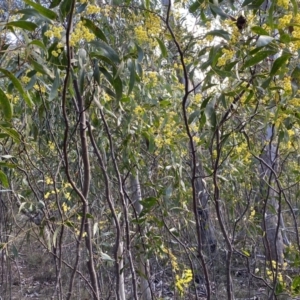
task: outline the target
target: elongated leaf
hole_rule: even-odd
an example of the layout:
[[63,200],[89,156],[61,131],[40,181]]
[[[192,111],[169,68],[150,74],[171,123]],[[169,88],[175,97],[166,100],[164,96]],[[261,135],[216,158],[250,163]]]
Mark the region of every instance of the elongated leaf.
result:
[[129,82],[128,95],[130,94],[133,89],[135,81],[136,74],[135,71],[135,62],[133,60],[129,60],[128,62],[128,66],[130,73],[130,78]]
[[58,94],[58,89],[60,81],[59,79],[59,75],[57,69],[55,71],[55,78],[49,95],[49,101],[52,101]]
[[48,9],[41,5],[37,3],[33,2],[29,0],[24,0],[25,3],[31,6],[37,10],[40,14],[52,20],[56,19],[57,18],[57,14],[53,11],[49,9]]
[[12,117],[12,107],[9,100],[8,99],[6,95],[2,90],[0,87],[0,103],[1,111],[3,114],[6,120],[9,121]]
[[244,68],[250,67],[257,64],[266,58],[271,55],[273,55],[277,52],[271,51],[260,51],[253,57],[247,60],[244,65]]
[[213,13],[222,17],[223,18],[228,18],[228,14],[227,14],[218,6],[214,4],[210,3],[209,2],[210,8],[212,12]]
[[43,43],[42,41],[38,40],[34,40],[29,43],[27,44],[30,45],[35,45],[39,47],[45,51],[47,51],[47,49]]
[[261,27],[259,26],[253,26],[252,28],[251,26],[251,31],[257,34],[262,35],[268,36],[268,32]]
[[24,99],[26,103],[29,107],[32,107],[33,105],[33,103],[31,99],[27,93],[28,92],[25,92],[19,80],[10,72],[4,69],[0,68],[0,72],[1,72],[9,78],[12,82],[15,87],[22,96]]
[[5,188],[8,188],[9,187],[9,183],[7,177],[4,172],[0,170],[0,180],[2,184]]
[[8,21],[7,26],[10,26],[24,29],[30,31],[34,31],[37,27],[38,26],[34,23],[28,21],[24,21],[20,20],[21,21],[15,21],[9,22]]
[[72,5],[72,1],[68,0],[63,0],[60,5],[60,8],[61,16],[64,18],[70,13]]
[[199,8],[203,1],[204,0],[196,0],[189,8],[189,12],[192,13],[193,13]]
[[100,84],[100,73],[98,64],[96,60],[95,61],[94,66],[94,70],[93,75],[94,79],[98,84],[99,86]]
[[159,45],[162,55],[163,58],[164,56],[164,58],[168,56],[168,53],[166,48],[163,42],[158,38],[156,38],[157,41]]
[[293,14],[296,15],[298,11],[298,5],[299,5],[296,0],[291,0],[291,1],[293,8]]
[[101,41],[93,41],[89,43],[97,49],[97,50],[95,53],[104,57],[105,57],[112,62],[116,64],[120,63],[120,60],[118,55],[115,50],[114,50],[107,44]]
[[284,54],[280,57],[275,60],[272,67],[270,74],[270,76],[274,76],[280,68],[284,65],[285,65],[286,61],[291,57],[291,55],[287,53],[288,54]]
[[14,141],[19,142],[20,142],[20,137],[18,133],[15,129],[6,127],[7,126],[0,125],[0,127],[1,131],[2,131],[12,138]]
[[122,81],[119,76],[115,79],[114,78],[113,85],[116,92],[116,98],[117,100],[121,100],[122,96],[123,87],[122,86]]
[[54,8],[60,4],[61,0],[52,0],[52,1],[49,7],[50,9]]
[[207,125],[213,128],[214,129],[216,125],[216,117],[215,108],[213,107],[214,106],[210,104],[206,106],[204,113],[205,113],[206,121]]
[[101,29],[97,26],[90,20],[85,18],[81,18],[81,19],[83,22],[84,26],[85,26],[92,31],[95,35],[97,37],[107,43],[109,43],[108,42],[104,34]]
[[221,37],[227,40],[230,40],[230,36],[228,32],[224,30],[220,29],[218,30],[214,30],[210,31],[205,35],[207,36],[209,35]]

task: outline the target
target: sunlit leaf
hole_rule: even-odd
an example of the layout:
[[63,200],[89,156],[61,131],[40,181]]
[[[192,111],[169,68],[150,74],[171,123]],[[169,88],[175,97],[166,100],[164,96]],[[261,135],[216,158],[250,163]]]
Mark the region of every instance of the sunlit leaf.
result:
[[268,51],[261,51],[257,53],[254,57],[252,57],[246,61],[245,60],[244,67],[245,68],[247,68],[257,64],[265,59],[270,56],[275,54],[276,52],[266,50]]
[[7,177],[4,172],[0,170],[0,180],[2,184],[5,188],[8,188],[9,187],[9,183]]
[[10,26],[20,28],[30,31],[34,31],[37,27],[37,24],[27,21],[24,21],[20,20],[21,21],[15,21],[9,22],[5,25]]
[[162,57],[167,57],[168,55],[167,49],[166,48],[163,42],[163,41],[158,38],[156,38],[157,41],[159,45],[162,55]]
[[37,10],[40,14],[52,20],[53,20],[57,18],[57,14],[52,10],[48,9],[41,5],[37,3],[33,2],[29,0],[24,0],[25,3],[31,6]]
[[274,76],[281,67],[286,65],[287,60],[291,57],[291,54],[287,53],[285,54],[284,54],[276,59],[273,64],[270,74],[270,76]]
[[216,36],[224,38],[226,40],[230,40],[230,35],[227,31],[220,29],[219,30],[215,30],[209,31],[206,35],[206,36],[210,35],[212,36]]

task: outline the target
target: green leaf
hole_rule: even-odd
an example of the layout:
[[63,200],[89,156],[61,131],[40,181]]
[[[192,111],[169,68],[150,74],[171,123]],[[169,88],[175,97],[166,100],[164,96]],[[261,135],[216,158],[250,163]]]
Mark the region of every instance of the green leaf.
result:
[[51,89],[49,96],[49,101],[52,101],[58,94],[58,89],[60,84],[59,75],[57,69],[55,71],[55,78],[53,83]]
[[32,107],[33,105],[33,103],[29,95],[24,90],[19,80],[10,72],[4,69],[0,68],[0,72],[1,72],[9,78],[12,82],[15,87],[19,92],[22,96],[29,107]]
[[119,76],[117,78],[113,80],[113,86],[116,92],[116,98],[117,100],[121,100],[122,96],[123,87],[122,85],[122,81]]
[[57,14],[52,10],[48,9],[41,5],[37,3],[33,2],[29,0],[24,0],[25,3],[31,6],[37,10],[40,14],[52,20],[53,20],[57,18]]
[[210,31],[205,35],[207,36],[209,35],[221,37],[227,40],[230,40],[230,36],[228,32],[224,30],[220,29],[218,30],[214,30]]
[[195,110],[197,111],[192,112],[189,117],[188,120],[188,124],[191,124],[192,123],[199,118],[200,114],[200,110]]
[[156,38],[157,41],[159,45],[162,55],[162,57],[166,58],[168,55],[167,49],[166,48],[163,42],[158,38]]
[[0,125],[0,129],[9,136],[17,142],[20,142],[20,138],[19,134],[16,130],[12,128],[8,128],[8,127],[1,124]]
[[259,26],[255,26],[251,27],[252,32],[253,32],[259,35],[263,35],[268,36],[268,32],[261,27]]
[[203,2],[203,0],[198,0],[200,1],[196,1],[192,4],[191,5],[189,8],[189,12],[192,13],[194,13],[200,6]]
[[93,75],[94,79],[98,84],[99,86],[100,84],[100,73],[98,63],[96,59],[94,62],[94,70]]
[[227,14],[220,8],[221,7],[214,4],[210,3],[209,4],[210,8],[212,12],[213,13],[222,17],[223,18],[227,19],[229,17],[228,14]]
[[67,0],[63,0],[60,5],[60,10],[62,18],[64,18],[69,14],[71,10],[72,4],[73,1]]
[[216,116],[215,109],[213,105],[210,104],[206,106],[204,113],[205,113],[206,121],[207,125],[213,128],[214,129],[216,125]]
[[37,27],[38,26],[34,23],[27,21],[11,21],[13,22],[9,22],[5,25],[10,26],[20,28],[30,31],[34,31]]
[[287,53],[285,54],[284,54],[280,57],[275,60],[272,67],[270,74],[270,76],[274,76],[281,67],[286,64],[286,62],[291,56],[291,54]]
[[295,276],[293,279],[291,287],[292,289],[292,291],[296,292],[300,292],[300,276]]
[[293,8],[293,12],[294,16],[297,14],[298,10],[298,6],[299,4],[295,1],[297,0],[291,0],[291,1]]
[[262,51],[258,52],[255,56],[247,60],[244,64],[244,68],[250,67],[257,64],[266,58],[271,55],[273,55],[277,52],[269,50],[268,50],[264,51]]
[[245,0],[242,5],[242,7],[243,7],[257,0]]
[[43,43],[43,42],[38,40],[34,40],[29,43],[27,44],[30,45],[35,45],[39,47],[45,51],[47,51],[47,49]]
[[2,90],[0,87],[0,107],[6,120],[9,121],[12,117],[12,107],[9,100],[8,99],[6,95]]
[[135,82],[136,75],[135,70],[135,64],[134,60],[128,60],[128,68],[130,72],[130,78],[129,83],[128,92],[127,94],[129,95],[133,89]]
[[108,42],[104,34],[100,28],[98,27],[90,20],[82,17],[81,19],[83,22],[84,26],[91,30],[95,35],[97,37],[107,43],[109,43]]
[[110,46],[105,43],[101,41],[93,41],[89,43],[97,49],[97,50],[94,54],[96,55],[94,56],[104,57],[106,58],[113,63],[116,64],[120,63],[120,60],[118,55],[115,50],[113,50]]
[[9,187],[9,183],[6,175],[3,171],[0,170],[0,180],[2,184],[5,188],[8,188]]
[[50,9],[54,8],[60,4],[61,0],[52,0],[52,1],[49,7]]

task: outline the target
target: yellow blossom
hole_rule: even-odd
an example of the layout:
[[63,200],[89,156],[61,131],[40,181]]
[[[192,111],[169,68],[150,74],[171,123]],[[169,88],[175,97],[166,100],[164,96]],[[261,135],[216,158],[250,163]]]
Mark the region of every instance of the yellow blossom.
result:
[[53,49],[51,53],[54,57],[58,57],[59,55],[60,54],[56,51],[54,50]]
[[89,4],[86,8],[86,14],[95,14],[100,12],[101,8],[95,5],[91,5]]
[[49,177],[47,176],[45,179],[45,183],[48,185],[52,185],[53,184],[53,180]]
[[54,151],[55,149],[55,144],[51,141],[48,142],[48,146],[50,150],[50,151]]
[[48,192],[44,195],[44,199],[48,199],[51,194],[52,193]]
[[72,34],[71,33],[70,44],[71,46],[75,46],[82,41],[90,42],[96,38],[96,36],[85,26],[84,25],[83,21],[79,21],[76,25],[76,26]]
[[21,82],[25,84],[27,84],[30,80],[30,78],[25,75],[21,77]]

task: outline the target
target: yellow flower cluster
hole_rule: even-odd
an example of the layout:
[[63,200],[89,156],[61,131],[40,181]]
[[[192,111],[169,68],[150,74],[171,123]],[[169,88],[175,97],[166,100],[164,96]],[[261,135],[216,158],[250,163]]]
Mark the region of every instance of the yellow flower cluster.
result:
[[63,27],[61,26],[56,26],[52,25],[49,30],[48,30],[43,34],[47,37],[50,38],[54,38],[61,39],[62,37]]
[[300,105],[300,98],[291,98],[293,99],[289,100],[288,104],[289,102],[289,106],[290,105],[297,107],[299,107]]
[[88,14],[95,14],[100,12],[101,10],[101,8],[95,5],[93,5],[89,4],[86,8],[86,12],[85,10],[86,14],[90,15]]
[[71,209],[70,208],[65,202],[64,202],[62,205],[62,209],[65,213],[66,212]]
[[146,72],[144,77],[143,79],[145,84],[150,84],[152,86],[156,86],[158,82],[157,73],[158,72],[154,72],[150,71],[151,72]]
[[158,149],[160,149],[164,146],[166,146],[171,145],[177,138],[178,140],[178,134],[176,130],[173,129],[176,128],[176,123],[174,120],[175,112],[169,112],[169,117],[167,122],[165,123],[163,118],[160,118],[160,124],[164,124],[159,130],[160,134],[156,136],[155,141],[155,143]]
[[193,277],[192,270],[190,269],[188,269],[184,271],[181,278],[180,279],[179,275],[176,275],[176,280],[175,285],[181,296],[183,295],[184,291],[184,289],[188,287],[188,284],[192,281]]
[[144,26],[140,25],[136,27],[135,26],[134,33],[135,31],[135,35],[137,39],[140,43],[143,43],[148,41],[148,36],[146,30],[142,27]]
[[289,0],[278,0],[277,3],[277,5],[282,7],[286,9],[288,9],[289,5]]
[[29,83],[30,79],[28,76],[25,75],[21,77],[21,82],[25,84]]
[[54,57],[58,57],[60,54],[61,52],[62,54],[62,48],[64,48],[64,46],[62,42],[59,42],[56,47],[57,47],[57,49],[52,51],[51,53]]
[[152,14],[149,14],[146,19],[145,24],[145,26],[147,30],[148,34],[152,35],[156,35],[161,32],[162,26],[161,27],[161,22],[160,18],[156,15]]
[[218,65],[220,66],[224,66],[227,62],[228,61],[232,59],[234,55],[234,52],[232,50],[223,48],[222,51],[223,55],[218,59]]
[[55,149],[55,144],[51,141],[48,142],[48,148],[51,150],[49,151],[54,151]]
[[278,28],[281,29],[282,29],[286,27],[290,24],[293,17],[292,14],[289,14],[285,15],[281,18],[279,18],[278,23]]
[[39,92],[44,94],[45,92],[46,94],[46,88],[42,85],[40,85],[36,84],[32,87]]
[[289,76],[285,76],[287,77],[284,77],[282,85],[283,86],[284,94],[289,95],[293,92],[292,91],[291,78]]
[[235,154],[237,154],[242,161],[246,164],[250,163],[251,154],[250,153],[248,150],[248,146],[246,142],[243,142],[237,145],[236,146],[234,150]]
[[11,94],[7,93],[5,93],[7,97],[11,102],[11,103],[15,103],[14,104],[18,102],[20,100],[19,96],[15,96]]
[[88,42],[89,42],[95,39],[95,35],[92,33],[90,31],[86,26],[85,28],[83,21],[79,21],[76,25],[74,32],[71,34],[70,43],[71,46],[76,46],[80,41],[85,40]]
[[50,177],[46,176],[45,179],[45,183],[48,185],[52,185],[53,183],[53,181]]
[[173,254],[171,250],[166,248],[163,246],[162,245],[161,250],[162,252],[168,254],[169,257],[171,262],[173,272],[175,272],[179,269],[176,256]]
[[134,114],[138,116],[139,116],[145,111],[144,108],[142,108],[139,104],[134,110]]
[[154,14],[150,14],[146,17],[145,21],[144,26],[140,25],[135,27],[134,31],[135,33],[136,39],[141,43],[150,42],[148,43],[153,44],[153,40],[152,42],[151,39],[158,35],[161,31],[162,30],[160,18]]
[[202,99],[202,95],[199,93],[198,93],[194,96],[194,100],[193,103],[197,105],[199,105],[200,104]]

